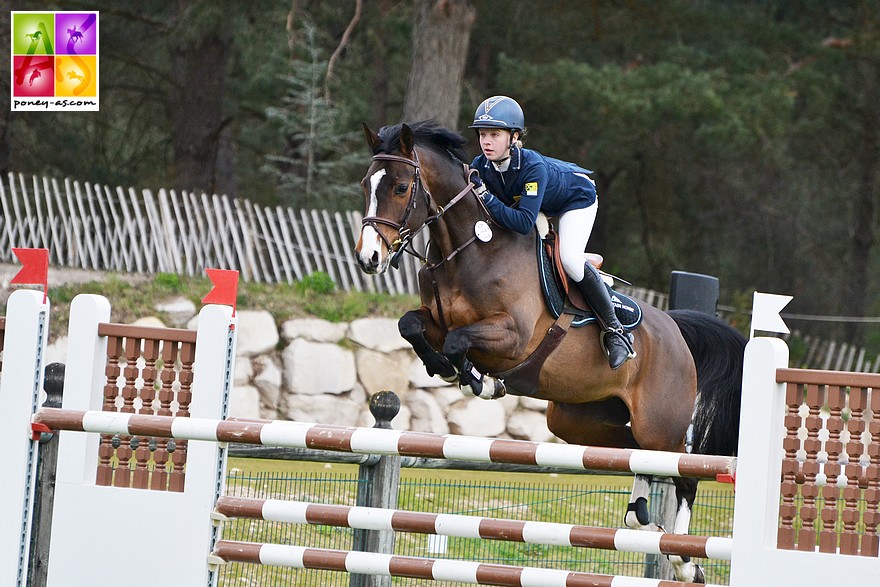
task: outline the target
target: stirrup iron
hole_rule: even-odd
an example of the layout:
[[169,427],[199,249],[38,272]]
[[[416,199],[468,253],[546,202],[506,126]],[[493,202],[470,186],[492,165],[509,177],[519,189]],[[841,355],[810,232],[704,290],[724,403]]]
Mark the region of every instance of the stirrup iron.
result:
[[602,346],[606,356],[610,356],[610,352],[606,339],[610,336],[617,336],[624,344],[627,350],[627,360],[635,358],[637,355],[633,345],[633,339],[632,334],[626,332],[622,327],[616,328],[606,327],[601,334],[601,338]]

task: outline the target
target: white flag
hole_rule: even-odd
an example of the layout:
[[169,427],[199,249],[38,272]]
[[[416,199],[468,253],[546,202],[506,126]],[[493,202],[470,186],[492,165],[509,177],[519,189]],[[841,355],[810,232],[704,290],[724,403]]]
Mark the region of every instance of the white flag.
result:
[[754,338],[754,332],[758,330],[770,332],[786,333],[790,332],[780,315],[781,310],[794,298],[792,296],[762,293],[756,291],[754,294],[752,316],[750,332],[750,338]]

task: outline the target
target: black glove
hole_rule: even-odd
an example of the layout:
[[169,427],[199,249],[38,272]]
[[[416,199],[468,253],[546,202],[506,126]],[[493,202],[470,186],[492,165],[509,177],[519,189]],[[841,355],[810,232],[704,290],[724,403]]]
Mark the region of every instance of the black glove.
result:
[[475,193],[482,198],[487,192],[487,188],[477,172],[473,172],[470,177],[470,181],[473,187]]

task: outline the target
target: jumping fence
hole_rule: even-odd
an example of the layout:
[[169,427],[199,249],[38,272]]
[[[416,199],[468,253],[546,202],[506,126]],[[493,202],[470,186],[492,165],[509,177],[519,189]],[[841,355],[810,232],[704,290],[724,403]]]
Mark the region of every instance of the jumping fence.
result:
[[[4,328],[4,366],[0,381],[0,442],[9,450],[0,519],[0,579],[7,585],[25,585],[34,494],[35,454],[38,434],[60,432],[48,565],[48,585],[64,585],[72,576],[89,585],[152,585],[157,580],[186,585],[213,585],[218,566],[230,561],[333,570],[372,576],[400,576],[497,585],[682,585],[649,579],[621,578],[567,571],[397,556],[390,552],[335,551],[303,545],[245,543],[224,539],[222,525],[229,516],[257,515],[290,523],[342,524],[386,533],[411,523],[432,534],[461,533],[479,537],[496,531],[483,519],[466,521],[437,515],[430,521],[416,513],[380,509],[336,511],[322,504],[222,501],[227,441],[372,454],[510,462],[582,470],[606,465],[614,470],[711,478],[720,473],[737,473],[733,539],[712,539],[524,522],[501,522],[515,540],[572,545],[582,539],[618,545],[630,542],[656,554],[683,553],[683,542],[719,557],[730,555],[732,586],[830,584],[845,576],[867,585],[880,580],[880,393],[880,377],[872,374],[813,371],[788,368],[788,350],[783,340],[762,338],[751,340],[746,350],[742,409],[745,434],[740,434],[739,459],[436,435],[302,423],[225,419],[235,346],[236,321],[228,307],[208,306],[201,311],[191,370],[182,368],[183,358],[161,360],[167,344],[180,350],[182,343],[171,329],[124,331],[109,323],[110,304],[101,296],[78,296],[71,311],[70,340],[62,408],[38,408],[48,307],[41,293],[21,289],[10,296]],[[109,476],[98,473],[107,457],[129,463]],[[165,468],[150,468],[160,450],[172,453]],[[182,484],[171,484],[170,473],[182,462],[185,474]],[[138,379],[156,381],[143,397]],[[160,390],[178,395],[170,403]]]
[[[447,471],[402,469],[397,509],[437,514],[458,514],[524,521],[543,520],[613,528],[619,524],[630,497],[631,476],[611,478],[590,473],[575,475],[560,474],[494,473],[469,474],[456,469]],[[659,578],[664,575],[665,556],[647,553],[533,544],[409,533],[395,533],[394,552],[400,555],[478,561],[486,563],[542,567],[609,574]],[[359,480],[359,469],[369,468],[334,464],[329,468],[297,463],[274,464],[269,471],[251,461],[236,460],[232,444],[226,490],[228,496],[295,501],[319,500],[323,503],[350,506],[358,504],[357,496],[365,484]],[[333,549],[349,549],[358,530],[265,522],[248,519],[232,519],[224,523],[224,536],[235,541],[304,544]],[[221,568],[220,585],[296,585],[300,587],[349,586],[349,578],[330,571],[307,571],[231,563]],[[732,536],[734,497],[731,485],[701,484],[689,530],[695,535],[728,537]],[[709,583],[726,584],[729,579],[729,560],[698,559]],[[661,518],[653,513],[668,495],[674,509],[674,488],[670,479],[655,480],[649,500],[652,520]],[[395,579],[394,585],[424,585],[418,579]],[[333,458],[320,457],[332,464]]]

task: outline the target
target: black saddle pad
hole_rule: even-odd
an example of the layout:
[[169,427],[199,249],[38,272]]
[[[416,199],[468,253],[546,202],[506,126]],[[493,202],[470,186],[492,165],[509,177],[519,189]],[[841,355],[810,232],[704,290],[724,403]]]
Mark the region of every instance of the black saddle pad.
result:
[[[542,289],[548,308],[554,317],[558,317],[564,312],[576,314],[572,323],[573,328],[596,322],[597,318],[594,313],[581,310],[566,303],[564,293],[557,280],[557,276],[542,240],[538,236],[538,260]],[[618,319],[626,330],[634,330],[641,322],[643,317],[641,306],[632,298],[607,286]]]

